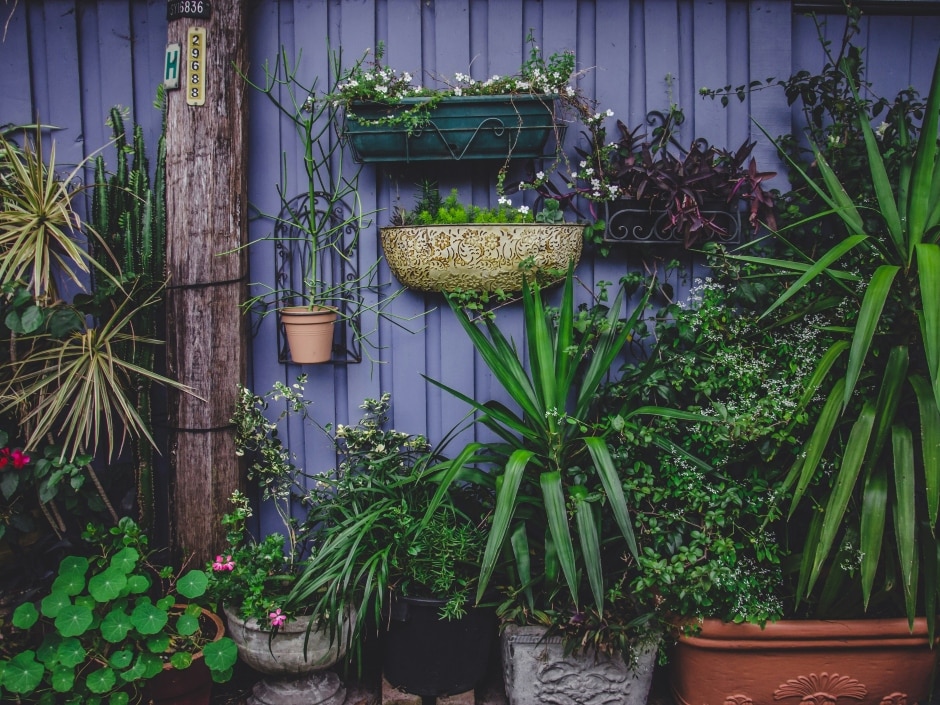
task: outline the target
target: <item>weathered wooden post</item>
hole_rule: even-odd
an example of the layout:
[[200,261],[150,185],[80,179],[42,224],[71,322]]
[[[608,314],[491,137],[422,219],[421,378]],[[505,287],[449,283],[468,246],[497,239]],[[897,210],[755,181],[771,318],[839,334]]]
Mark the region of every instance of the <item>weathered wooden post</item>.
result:
[[224,534],[219,521],[232,491],[241,486],[239,465],[235,456],[230,420],[238,382],[244,380],[247,352],[246,327],[239,306],[244,299],[246,262],[243,251],[231,253],[242,244],[247,225],[247,213],[245,84],[234,67],[246,68],[245,8],[243,0],[210,0],[212,4],[198,0],[168,1],[168,43],[179,45],[179,89],[168,92],[167,139],[167,266],[170,284],[167,293],[167,354],[169,375],[193,388],[197,396],[173,393],[170,399],[170,543],[177,552],[187,555],[193,551],[200,562],[222,545]]

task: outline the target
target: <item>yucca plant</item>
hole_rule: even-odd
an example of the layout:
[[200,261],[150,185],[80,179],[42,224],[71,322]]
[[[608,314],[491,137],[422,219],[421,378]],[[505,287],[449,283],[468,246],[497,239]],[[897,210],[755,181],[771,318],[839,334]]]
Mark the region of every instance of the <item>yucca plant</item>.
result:
[[[938,55],[918,141],[911,146],[908,127],[900,118],[896,128],[904,155],[896,182],[892,184],[866,111],[861,110],[859,120],[876,201],[872,206],[854,202],[817,146],[813,146],[822,184],[815,182],[794,162],[790,162],[829,209],[810,218],[837,216],[845,226],[845,235],[821,255],[798,264],[750,257],[796,277],[771,307],[792,306],[811,283],[836,282],[839,296],[823,310],[838,338],[821,358],[804,394],[803,405],[824,396],[820,419],[787,480],[793,491],[791,513],[810,498],[820,510],[813,513],[804,546],[797,598],[805,598],[824,575],[827,592],[848,575],[834,558],[840,539],[858,533],[860,559],[858,577],[866,610],[873,594],[888,594],[900,584],[904,611],[911,622],[918,611],[935,615],[940,578],[938,571],[937,521],[940,508],[940,218],[940,169],[937,164],[938,116],[940,109],[940,59]],[[831,481],[822,478],[822,464],[831,462],[835,469]]]
[[[484,318],[479,326],[450,298],[451,308],[487,367],[518,408],[512,409],[497,401],[480,402],[438,381],[429,380],[477,410],[480,422],[498,436],[500,442],[473,445],[478,457],[491,462],[492,472],[476,476],[482,482],[493,482],[497,489],[496,506],[481,569],[476,599],[481,601],[505,549],[511,549],[516,577],[531,607],[536,602],[533,588],[537,583],[545,596],[561,576],[575,606],[582,604],[580,584],[586,576],[592,603],[599,611],[603,610],[605,587],[602,544],[611,538],[635,556],[637,547],[620,479],[615,469],[605,437],[633,423],[636,417],[649,413],[685,417],[693,415],[649,406],[625,411],[604,424],[594,410],[599,388],[640,322],[651,290],[649,286],[627,320],[620,320],[626,294],[622,287],[604,316],[596,316],[592,324],[599,335],[580,335],[575,324],[574,275],[569,267],[558,310],[548,307],[541,290],[525,283],[522,292],[527,358],[523,359],[514,343],[506,338],[493,319]],[[542,547],[533,565],[531,540]],[[604,534],[605,524],[616,527],[612,536]]]

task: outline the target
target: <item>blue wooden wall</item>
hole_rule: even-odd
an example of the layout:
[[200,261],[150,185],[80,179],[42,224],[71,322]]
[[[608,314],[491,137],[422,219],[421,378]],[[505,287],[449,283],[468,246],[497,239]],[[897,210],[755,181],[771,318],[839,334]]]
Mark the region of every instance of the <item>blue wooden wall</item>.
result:
[[[790,1],[780,0],[261,0],[247,4],[251,74],[257,80],[264,61],[274,59],[282,45],[292,57],[302,52],[299,75],[303,81],[327,73],[328,45],[341,47],[349,61],[382,40],[387,46],[387,64],[417,75],[467,73],[479,78],[515,72],[527,54],[526,37],[531,29],[546,54],[567,49],[577,52],[581,88],[631,126],[639,125],[648,111],[679,104],[687,116],[681,140],[699,136],[733,149],[750,136],[761,141],[755,155],[764,169],[778,164],[774,150],[752,125],[751,117],[774,135],[790,131],[794,117],[779,90],[761,91],[726,108],[698,96],[698,89],[789,75],[798,68],[818,69],[823,63],[812,20],[793,13]],[[166,32],[165,3],[157,0],[31,0],[19,3],[0,46],[0,124],[39,120],[62,128],[57,137],[60,160],[75,162],[105,144],[109,133],[104,120],[111,105],[126,105],[132,118],[145,125],[154,145],[160,116],[151,106],[162,68]],[[482,399],[500,395],[439,296],[406,292],[395,300],[391,310],[405,319],[429,310],[408,332],[381,320],[376,324],[377,364],[296,366],[277,363],[273,316],[263,321],[253,342],[252,387],[264,391],[276,380],[290,381],[301,371],[309,373],[308,391],[319,422],[355,423],[361,400],[388,391],[393,395],[394,428],[438,439],[465,416],[465,406],[422,381],[421,372]],[[886,96],[910,84],[925,89],[940,40],[940,18],[897,15],[866,18],[861,43],[867,46],[868,76]],[[250,95],[249,199],[262,211],[276,211],[280,153],[287,151],[287,170],[295,185],[301,169],[295,136],[260,95]],[[360,267],[381,256],[376,229],[400,200],[407,206],[422,170],[367,167],[359,186],[364,211],[378,211],[361,239]],[[463,196],[481,204],[494,201],[494,168],[459,163],[435,169],[443,189],[459,187]],[[616,281],[625,270],[659,266],[623,245],[606,259],[585,257],[577,273],[590,286],[598,280]],[[289,445],[312,471],[330,468],[333,460],[321,433],[291,427]],[[273,251],[260,244],[251,249],[251,281],[272,281]],[[520,311],[508,308],[499,313],[500,322],[519,339]],[[270,233],[270,223],[255,221],[249,230],[252,240]],[[840,36],[843,18],[832,16],[827,32],[832,39]],[[690,274],[698,266],[684,256]],[[579,138],[571,129],[569,143]]]

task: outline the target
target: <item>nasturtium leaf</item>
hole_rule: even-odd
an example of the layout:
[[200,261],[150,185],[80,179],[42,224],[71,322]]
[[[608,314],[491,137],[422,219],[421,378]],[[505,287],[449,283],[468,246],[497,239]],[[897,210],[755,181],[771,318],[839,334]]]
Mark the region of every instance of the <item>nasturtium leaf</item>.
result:
[[86,687],[93,693],[101,694],[106,693],[115,687],[116,683],[116,677],[113,669],[109,667],[102,667],[89,673],[86,679]]
[[82,605],[69,605],[61,609],[55,619],[55,626],[59,633],[64,637],[69,637],[78,636],[84,633],[92,623],[94,615],[90,609]]
[[74,600],[75,605],[86,607],[90,610],[94,610],[97,605],[96,600],[90,595],[77,595]]
[[121,678],[126,682],[132,682],[138,680],[143,677],[145,670],[144,664],[138,658],[129,669],[125,670],[120,673]]
[[71,605],[71,601],[68,595],[60,592],[52,592],[43,599],[40,605],[40,609],[43,616],[54,620],[58,615],[61,609]]
[[102,603],[109,602],[118,598],[127,586],[127,578],[126,573],[116,567],[112,567],[91,578],[88,582],[88,590],[95,600]]
[[208,577],[204,571],[198,570],[191,570],[180,578],[176,585],[177,589],[181,595],[189,599],[193,599],[204,595],[208,586]]
[[110,643],[117,643],[123,640],[133,626],[130,616],[120,610],[116,609],[108,613],[103,619],[100,626],[100,630],[103,638]]
[[178,633],[184,636],[190,636],[196,633],[199,628],[199,620],[191,615],[183,614],[177,619],[176,628]]
[[141,602],[136,606],[131,615],[131,621],[134,626],[141,634],[148,635],[155,634],[162,630],[167,623],[168,619],[167,612],[159,608],[148,602]]
[[63,667],[59,667],[52,672],[51,679],[53,689],[57,692],[64,693],[71,692],[74,685],[75,675],[74,668]]
[[152,653],[161,654],[167,651],[170,645],[170,637],[166,634],[159,634],[148,639],[147,638],[146,645],[147,649]]
[[29,601],[20,605],[14,610],[12,620],[13,625],[20,629],[28,629],[34,625],[38,619],[39,614],[34,604]]
[[110,695],[108,705],[126,705],[129,701],[129,694],[124,692],[119,691]]
[[76,556],[67,556],[59,563],[59,575],[68,572],[77,572],[83,576],[86,574],[89,567],[89,562],[87,558]]
[[206,644],[204,648],[204,660],[207,666],[213,671],[223,671],[232,667],[236,662],[238,653],[236,643],[227,637]]
[[70,596],[78,595],[85,588],[85,573],[77,570],[68,570],[70,571],[61,572],[52,585],[52,591],[60,592]]
[[125,547],[112,556],[110,564],[111,568],[122,572],[126,575],[134,571],[140,558],[140,554],[136,549],[129,547]]
[[140,594],[145,592],[149,589],[151,582],[145,575],[133,575],[128,576],[127,587],[129,594]]
[[133,651],[127,649],[123,649],[113,652],[108,660],[109,665],[116,669],[124,669],[131,665],[133,658]]
[[139,655],[139,660],[143,668],[143,679],[149,679],[154,677],[162,671],[163,665],[162,659],[158,656],[144,652]]
[[30,693],[40,684],[44,671],[43,666],[35,660],[35,651],[27,650],[18,654],[8,661],[3,672],[3,686],[10,692],[20,694]]
[[217,683],[225,683],[232,679],[233,673],[233,668],[229,668],[227,669],[210,671],[210,674],[213,681]]
[[45,635],[40,645],[36,650],[36,659],[48,667],[50,667],[56,663],[58,658],[58,650],[64,639],[58,634],[53,632]]
[[191,653],[183,651],[177,651],[170,658],[170,662],[174,669],[181,670],[188,668],[192,664],[193,657]]
[[73,668],[84,662],[87,654],[86,650],[78,639],[73,637],[69,637],[62,640],[58,647],[56,657],[59,664],[68,668]]
[[176,601],[175,597],[172,595],[167,595],[157,600],[156,604],[161,610],[166,611],[172,608]]

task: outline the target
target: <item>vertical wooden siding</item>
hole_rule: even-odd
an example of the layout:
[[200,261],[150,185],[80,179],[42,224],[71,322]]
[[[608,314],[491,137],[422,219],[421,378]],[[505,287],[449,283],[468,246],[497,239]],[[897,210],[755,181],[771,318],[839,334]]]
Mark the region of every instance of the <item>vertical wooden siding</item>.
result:
[[[794,14],[784,0],[292,0],[253,2],[248,23],[252,77],[259,81],[264,61],[274,61],[282,45],[290,58],[302,54],[299,75],[303,81],[327,74],[329,46],[342,48],[348,63],[383,40],[389,65],[426,76],[468,72],[477,79],[516,71],[528,52],[526,38],[530,30],[546,54],[571,48],[577,54],[581,87],[631,127],[641,124],[647,112],[678,104],[688,117],[680,137],[685,143],[697,136],[734,148],[750,137],[760,141],[756,156],[763,169],[778,163],[774,149],[752,125],[751,117],[774,135],[789,131],[794,117],[779,91],[762,91],[726,108],[698,96],[698,89],[786,76],[799,67],[816,71],[823,62],[812,21]],[[30,0],[15,11],[0,52],[0,123],[23,123],[38,119],[63,128],[58,134],[59,160],[76,162],[106,143],[109,131],[103,122],[111,105],[126,105],[132,118],[146,126],[150,145],[155,145],[160,115],[150,106],[162,72],[166,34],[163,0],[118,1]],[[275,380],[290,382],[302,371],[310,374],[307,388],[319,422],[354,423],[362,400],[388,390],[393,396],[394,428],[439,439],[465,416],[466,407],[423,381],[421,372],[482,399],[500,395],[439,296],[406,292],[393,303],[392,312],[406,319],[428,310],[426,317],[412,323],[413,334],[380,320],[374,339],[380,364],[302,367],[277,364],[273,316],[261,322],[253,342],[252,387],[264,391]],[[864,20],[862,43],[868,46],[868,74],[883,95],[911,85],[925,88],[940,39],[940,18],[877,17]],[[378,211],[361,238],[360,265],[381,256],[376,230],[395,204],[410,205],[417,179],[427,175],[439,178],[443,190],[458,186],[462,196],[482,204],[494,201],[494,167],[460,163],[429,168],[365,167],[359,187],[364,211]],[[287,152],[287,175],[298,193],[303,172],[295,134],[260,94],[251,93],[249,199],[262,212],[276,211],[281,150]],[[615,281],[627,270],[657,265],[624,246],[605,259],[585,258],[578,270],[584,282]],[[328,469],[334,461],[322,435],[310,429],[288,428],[289,444],[311,471]],[[272,281],[273,249],[257,244],[250,253],[252,281]],[[500,322],[520,340],[521,312],[512,308],[500,312]],[[250,227],[253,240],[270,233],[271,222],[255,221]],[[825,36],[838,39],[843,18],[832,17]],[[691,257],[683,256],[689,274],[698,270]],[[569,145],[580,139],[576,129],[568,131]]]

